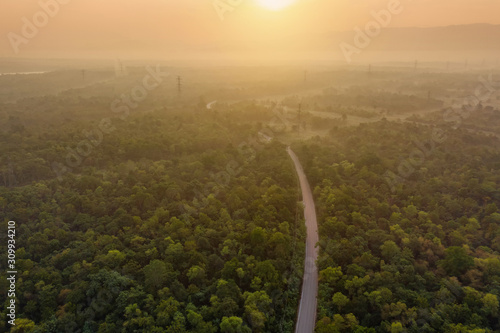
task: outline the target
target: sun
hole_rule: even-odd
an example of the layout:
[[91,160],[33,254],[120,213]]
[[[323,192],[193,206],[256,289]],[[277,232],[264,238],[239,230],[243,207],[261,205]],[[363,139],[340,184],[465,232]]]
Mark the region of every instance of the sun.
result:
[[289,6],[295,2],[297,1],[295,0],[256,0],[257,3],[261,6],[269,10],[276,11],[282,10],[283,9]]

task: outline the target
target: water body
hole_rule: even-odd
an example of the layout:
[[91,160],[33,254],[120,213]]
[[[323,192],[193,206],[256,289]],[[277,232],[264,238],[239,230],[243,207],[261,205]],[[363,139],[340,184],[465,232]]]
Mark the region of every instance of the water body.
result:
[[44,74],[48,72],[42,71],[35,71],[33,72],[18,72],[4,73],[0,73],[0,76],[5,75],[27,75]]

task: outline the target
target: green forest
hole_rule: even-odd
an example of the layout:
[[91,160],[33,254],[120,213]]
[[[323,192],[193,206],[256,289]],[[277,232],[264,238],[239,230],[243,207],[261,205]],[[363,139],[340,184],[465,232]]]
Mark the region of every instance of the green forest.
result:
[[[18,320],[11,332],[269,332],[291,332],[294,324],[302,272],[305,230],[298,200],[298,187],[294,169],[283,144],[277,142],[265,143],[254,138],[261,125],[250,120],[247,113],[190,112],[186,113],[162,109],[152,113],[132,115],[125,120],[112,117],[113,129],[78,167],[58,173],[50,167],[53,161],[65,167],[65,146],[75,146],[81,138],[76,134],[100,124],[98,120],[74,121],[57,131],[12,125],[1,137],[3,156],[11,156],[15,166],[9,169],[9,161],[4,159],[3,185],[0,189],[1,226],[6,231],[8,219],[17,222],[17,267],[20,272],[17,283]],[[8,283],[4,274],[0,280],[0,293],[6,293]],[[5,310],[0,319],[0,331],[7,330]],[[7,261],[6,254],[2,253],[0,260]]]
[[[216,70],[198,71],[180,94],[171,78],[131,109],[113,109],[113,99],[132,90],[144,76],[144,68],[130,68],[127,76],[114,77],[110,71],[89,71],[83,84],[79,71],[49,73],[32,81],[23,77],[0,77],[0,82],[23,86],[22,98],[0,100],[0,239],[5,247],[9,220],[16,222],[16,326],[8,324],[8,298],[1,298],[0,331],[23,333],[126,333],[130,332],[175,333],[294,333],[304,275],[306,230],[300,186],[294,165],[286,151],[289,145],[298,156],[314,193],[319,229],[319,290],[315,333],[500,333],[500,142],[498,136],[500,111],[489,105],[465,106],[454,115],[442,107],[445,93],[455,99],[474,82],[472,74],[444,76],[441,82],[436,75],[385,72],[370,74],[348,71],[318,73],[307,97],[294,94],[305,87],[292,82],[298,71],[234,69],[233,77],[221,70],[222,82],[234,80],[248,89],[214,88],[209,79]],[[289,93],[279,102],[266,97],[245,100],[268,89],[275,94]],[[0,295],[7,295],[10,286],[4,269],[0,273]],[[452,91],[435,90],[436,96],[427,96],[428,89],[455,82]],[[213,97],[227,100],[233,95],[235,100],[216,102],[207,107]],[[7,250],[0,253],[2,266],[8,261]],[[321,89],[331,77],[334,85]],[[377,89],[387,82],[387,91]]]
[[[380,121],[353,128],[334,128],[327,137],[313,139],[295,146],[314,189],[314,193],[319,216],[320,256],[318,263],[320,271],[317,333],[336,332],[473,332],[500,332],[499,309],[500,283],[500,214],[499,210],[500,154],[498,138],[488,134],[471,132],[464,128],[454,128],[442,121],[433,126]],[[401,167],[403,158],[407,159],[406,178],[397,179],[386,176]],[[436,130],[441,132],[439,143],[433,140]],[[481,122],[485,115],[479,115],[474,122]]]

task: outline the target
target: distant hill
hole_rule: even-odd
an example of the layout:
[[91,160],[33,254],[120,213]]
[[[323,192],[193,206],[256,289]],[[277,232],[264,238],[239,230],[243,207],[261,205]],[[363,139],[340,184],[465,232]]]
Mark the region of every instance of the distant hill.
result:
[[[72,50],[79,54],[68,53],[60,46],[48,49],[44,52],[44,59],[49,57],[114,59],[126,53],[128,59],[157,59],[169,61],[177,61],[200,65],[211,63],[221,65],[262,64],[286,64],[303,62],[308,65],[316,61],[326,64],[336,63],[347,64],[346,60],[342,51],[340,45],[355,45],[354,41],[357,34],[353,25],[353,30],[332,32],[313,35],[298,28],[279,35],[279,39],[272,34],[251,40],[239,37],[231,38],[219,36],[199,42],[194,42],[181,39],[171,40],[164,40],[161,35],[154,35],[147,39],[121,37],[107,42],[95,41],[82,42]],[[498,67],[500,50],[500,25],[482,24],[472,24],[440,27],[392,27],[382,28],[377,36],[373,37],[368,47],[361,48],[351,57],[352,63],[381,62],[396,62],[431,61],[448,62],[475,67],[479,66]]]
[[[427,60],[439,60],[462,61],[466,59],[477,62],[483,59],[491,64],[496,63],[499,56],[500,46],[500,25],[479,24],[463,25],[440,27],[419,28],[415,27],[405,28],[383,28],[378,36],[372,38],[370,45],[361,51],[357,60],[368,60],[372,57],[380,58],[380,60],[396,60],[400,58],[409,58]],[[317,46],[328,44],[338,45],[343,42],[354,45],[355,31],[337,32],[316,39]],[[337,50],[341,55],[340,46]]]
[[[417,59],[423,61],[445,61],[465,63],[467,61],[471,66],[483,63],[489,66],[497,65],[500,51],[500,25],[482,24],[419,28],[415,27],[393,27],[382,28],[378,36],[371,38],[370,46],[360,49],[359,53],[352,57],[353,62],[382,61],[413,61]],[[269,55],[284,59],[306,59],[304,58],[346,62],[340,46],[343,42],[355,46],[354,41],[356,34],[353,27],[352,31],[333,32],[312,36],[300,31],[292,31],[286,36],[279,40],[265,39],[250,43],[245,40],[222,40],[205,45],[200,51],[222,56],[239,53],[257,58]]]

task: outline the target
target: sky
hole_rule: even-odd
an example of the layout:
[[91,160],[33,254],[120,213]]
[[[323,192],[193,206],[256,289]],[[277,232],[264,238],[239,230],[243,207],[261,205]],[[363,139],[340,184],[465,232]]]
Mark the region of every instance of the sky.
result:
[[[337,31],[352,31],[356,26],[363,27],[373,19],[370,12],[385,10],[392,4],[400,2],[400,13],[391,15],[389,27],[429,27],[481,23],[500,24],[500,1],[496,0],[270,0],[38,0],[0,0],[0,53],[0,57],[113,57],[119,55],[123,57],[164,56],[180,57],[192,54],[244,53],[255,49],[272,52],[283,48],[278,44],[294,45],[296,53],[305,48],[313,39]],[[259,2],[290,1],[295,2],[282,10],[273,11],[261,6]],[[35,32],[26,28],[27,22],[33,23],[37,18],[40,26]],[[54,9],[53,17],[40,14],[44,5]],[[221,17],[214,5],[219,2],[227,9]],[[26,38],[26,30],[32,34]]]

